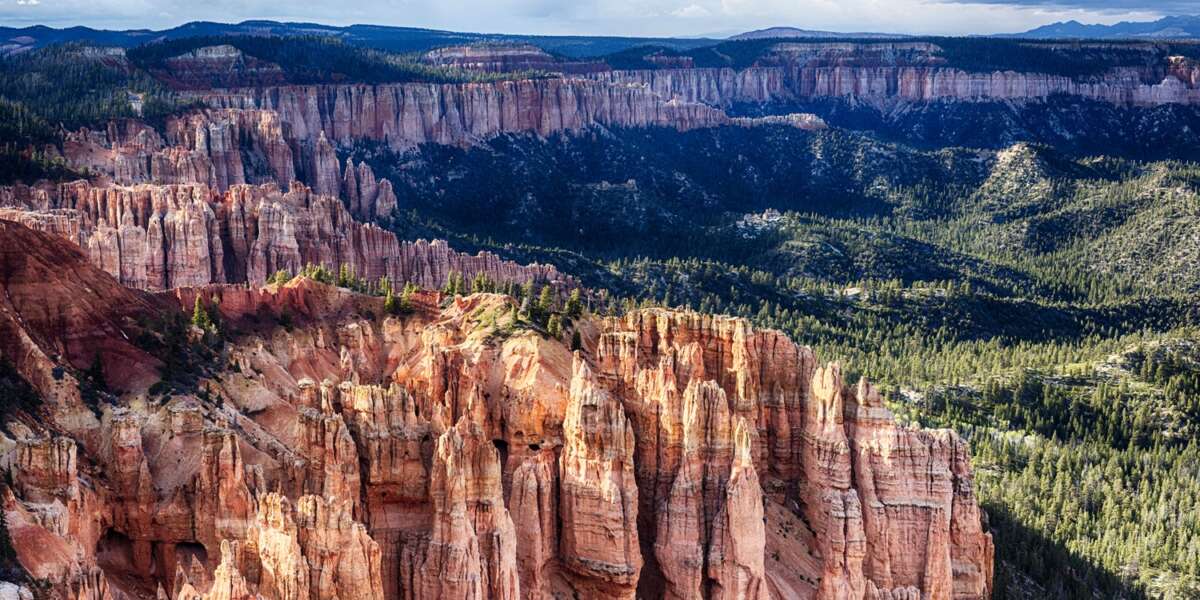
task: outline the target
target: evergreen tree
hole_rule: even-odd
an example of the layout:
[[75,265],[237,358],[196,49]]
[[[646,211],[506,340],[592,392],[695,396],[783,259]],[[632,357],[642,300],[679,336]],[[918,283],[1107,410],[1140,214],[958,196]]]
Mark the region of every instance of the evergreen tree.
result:
[[571,291],[565,307],[566,316],[572,319],[578,319],[582,313],[582,304],[580,290],[576,288]]
[[553,310],[554,300],[554,290],[552,286],[547,285],[542,288],[537,301],[536,310],[542,316],[547,315]]
[[213,328],[213,323],[200,295],[196,296],[191,321],[192,325],[206,332],[210,332]]
[[399,308],[399,304],[397,300],[390,289],[385,292],[384,309],[385,313],[389,315],[396,315],[400,313]]
[[416,290],[416,288],[412,283],[407,283],[403,289],[400,298],[398,309],[401,313],[407,313],[411,312],[413,308],[412,303],[412,296]]
[[547,330],[550,336],[556,339],[562,337],[562,320],[559,314],[551,314],[547,323]]

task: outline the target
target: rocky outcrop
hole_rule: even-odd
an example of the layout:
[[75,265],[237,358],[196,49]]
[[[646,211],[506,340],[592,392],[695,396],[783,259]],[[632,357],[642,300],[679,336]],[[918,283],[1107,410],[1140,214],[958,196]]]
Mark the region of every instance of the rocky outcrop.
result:
[[508,73],[530,71],[576,74],[608,70],[608,65],[602,61],[580,61],[560,60],[538,47],[530,44],[485,44],[480,44],[437,48],[422,54],[421,61],[429,64],[471,71],[491,73]]
[[397,200],[391,183],[386,179],[378,179],[369,165],[361,161],[356,168],[352,161],[348,160],[345,167],[341,188],[347,209],[359,220],[370,221],[391,215],[397,207]]
[[[12,483],[3,503],[17,556],[24,567],[63,593],[138,598],[408,599],[429,598],[913,598],[983,600],[992,589],[992,542],[973,491],[967,448],[953,432],[900,428],[870,384],[846,385],[837,366],[818,367],[812,353],[775,331],[755,329],[743,320],[654,308],[607,319],[586,315],[569,325],[580,333],[581,349],[570,351],[563,342],[512,321],[513,298],[491,294],[449,297],[430,291],[414,296],[411,313],[383,316],[382,299],[300,278],[281,286],[188,288],[147,300],[148,313],[189,310],[198,296],[219,309],[225,338],[220,360],[172,387],[171,397],[114,376],[120,407],[100,405],[101,418],[58,434],[29,427],[61,428],[65,412],[8,425],[16,439],[5,444]],[[8,263],[2,297],[28,297],[27,264]],[[30,256],[55,256],[68,242],[29,231],[17,239],[51,248],[27,248]],[[75,254],[79,280],[112,287],[114,280]],[[69,279],[58,293],[86,295]],[[90,320],[66,322],[91,332]],[[46,354],[46,365],[57,366],[62,357]],[[123,337],[116,329],[92,335]]]
[[1200,104],[1200,86],[1183,81],[1175,74],[1167,74],[1156,83],[1144,83],[1144,74],[1132,69],[1118,70],[1097,81],[1078,81],[1070,77],[1045,74],[1004,71],[980,73],[945,67],[905,66],[769,66],[750,68],[738,71],[726,68],[617,71],[596,74],[591,76],[612,84],[644,86],[662,97],[685,102],[702,102],[711,106],[728,107],[742,103],[766,103],[818,98],[851,98],[874,105],[888,105],[949,100],[973,102],[984,101],[1028,101],[1043,100],[1055,95],[1065,95],[1122,105],[1151,106],[1166,104]]
[[305,182],[318,194],[342,199],[349,212],[360,220],[369,222],[392,215],[397,203],[390,181],[377,179],[368,165],[345,162],[345,175],[334,148],[323,136],[298,141],[284,135],[291,128],[276,112],[260,110],[204,110],[170,118],[162,134],[136,120],[113,121],[105,131],[83,130],[67,134],[62,154],[76,167],[101,174],[119,184],[201,184],[221,192],[242,184],[276,183],[285,188],[297,180]]
[[634,477],[634,436],[619,400],[598,386],[590,369],[580,358],[576,358],[573,370],[570,398],[563,426],[564,445],[560,461],[560,558],[565,568],[580,581],[576,585],[592,596],[633,598],[642,563],[637,528],[638,493]]
[[721,111],[702,104],[668,100],[641,86],[619,85],[580,79],[539,79],[460,84],[414,84],[298,86],[259,88],[202,94],[201,99],[214,108],[275,111],[290,127],[291,139],[314,142],[323,134],[330,142],[346,148],[358,140],[380,141],[398,150],[429,143],[463,145],[474,143],[504,133],[527,133],[543,136],[598,126],[640,127],[657,126],[686,130],[727,124],[729,118]]
[[791,90],[789,75],[786,69],[778,67],[754,67],[738,71],[730,68],[682,68],[635,70],[620,70],[594,74],[588,77],[613,85],[636,86],[647,90],[657,97],[685,102],[701,103],[710,106],[726,108],[739,103],[767,103],[789,97]]
[[[19,220],[26,225],[61,235],[82,247],[93,262],[128,286],[147,289],[164,289],[220,283],[262,283],[279,271],[297,273],[307,265],[324,265],[336,274],[344,265],[357,276],[373,282],[384,276],[397,283],[408,282],[431,288],[442,287],[453,272],[470,280],[480,274],[496,282],[522,283],[536,281],[571,287],[575,283],[549,265],[518,265],[488,253],[471,255],[455,252],[442,241],[403,242],[377,226],[357,222],[336,197],[319,195],[300,183],[284,191],[273,185],[237,185],[221,194],[202,184],[116,186],[100,187],[81,181],[47,188],[0,188],[0,208],[0,218]],[[376,181],[369,167],[360,164],[354,175],[356,203],[373,211],[395,202],[389,183]]]
[[867,43],[778,43],[749,68],[680,68],[615,71],[592,74],[587,77],[614,85],[632,85],[646,88],[660,98],[719,107],[731,107],[738,104],[760,104],[819,98],[847,98],[877,106],[949,100],[972,102],[985,101],[1038,101],[1059,94],[1122,105],[1200,104],[1200,87],[1195,80],[1195,62],[1171,58],[1164,65],[1154,65],[1151,58],[1145,67],[1116,67],[1099,76],[1082,78],[1038,72],[1036,64],[1024,72],[966,70],[948,62],[934,43],[887,42]]
[[208,89],[214,87],[233,87],[253,85],[277,85],[285,82],[286,76],[282,68],[277,64],[246,55],[234,46],[223,44],[197,48],[188,52],[164,59],[160,66],[151,68],[152,74],[174,89]]
[[221,191],[235,184],[277,181],[285,185],[295,179],[299,170],[296,166],[306,157],[300,148],[293,148],[284,137],[285,125],[274,112],[264,111],[227,110],[223,111],[197,111],[168,119],[162,133],[136,120],[114,121],[103,131],[83,130],[68,134],[63,145],[63,156],[74,165],[108,177],[120,184],[150,183],[169,184],[201,183]]
[[419,569],[420,584],[413,597],[421,598],[518,600],[521,596],[516,563],[516,536],[513,522],[503,500],[499,455],[492,443],[484,437],[480,427],[465,417],[439,437],[432,468],[429,492],[433,513],[433,527],[425,558]]
[[555,571],[557,565],[559,541],[558,497],[559,491],[557,459],[553,449],[540,449],[524,461],[513,471],[509,504],[517,538],[517,561],[523,596],[528,599],[542,599],[552,597]]

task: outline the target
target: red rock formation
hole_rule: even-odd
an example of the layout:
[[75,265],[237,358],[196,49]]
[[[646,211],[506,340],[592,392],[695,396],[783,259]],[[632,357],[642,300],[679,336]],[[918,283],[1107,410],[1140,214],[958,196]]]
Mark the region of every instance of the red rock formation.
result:
[[78,167],[102,174],[121,184],[151,183],[168,184],[200,183],[223,190],[234,184],[278,181],[285,185],[296,178],[298,157],[284,137],[284,124],[275,112],[250,110],[204,110],[169,119],[161,134],[145,124],[133,120],[115,121],[104,131],[81,130],[68,135],[63,146],[63,157]]
[[193,509],[193,528],[196,540],[210,550],[215,550],[223,540],[244,538],[255,517],[256,508],[254,497],[246,481],[246,469],[241,454],[239,438],[230,430],[206,430],[203,435],[198,472],[192,485],[191,502]]
[[598,386],[590,369],[581,358],[576,357],[571,382],[571,394],[563,427],[564,445],[560,461],[560,514],[561,518],[560,561],[575,578],[574,585],[585,595],[632,598],[642,564],[636,524],[638,491],[634,476],[634,435],[618,399]]
[[557,459],[552,449],[542,449],[523,462],[513,473],[509,504],[517,535],[517,560],[522,586],[523,598],[534,600],[550,598],[553,593],[553,580],[557,566],[559,532],[558,503]]
[[369,537],[367,530],[362,524],[354,520],[349,504],[309,495],[300,498],[296,510],[300,545],[309,565],[311,598],[315,599],[330,598],[359,598],[365,600],[384,600],[384,585],[381,567],[381,554],[377,543]]
[[[167,184],[203,184],[220,192],[242,184],[275,182],[284,188],[297,179],[305,181],[317,194],[341,198],[353,215],[365,221],[389,216],[396,207],[396,200],[389,181],[376,179],[368,166],[360,163],[356,179],[343,181],[341,165],[332,145],[321,136],[305,140],[286,139],[284,133],[289,127],[275,111],[233,109],[197,111],[169,119],[162,135],[138,121],[114,121],[106,131],[81,130],[68,135],[63,150],[64,156],[79,168],[102,174],[122,185],[146,183]],[[355,168],[347,162],[347,171]]]
[[[275,181],[285,186],[296,178],[296,157],[284,136],[285,124],[275,112],[230,110],[194,112],[168,120],[164,137],[171,150],[184,151],[206,158],[212,165],[208,179],[199,178],[187,172],[173,173],[167,168],[151,173],[150,181],[160,183],[203,183],[223,191],[236,184]],[[247,172],[246,165],[257,165],[255,169]]]
[[432,468],[429,495],[433,511],[433,527],[424,562],[419,567],[420,586],[415,590],[417,598],[518,600],[521,596],[516,564],[516,537],[514,525],[503,500],[499,454],[477,424],[465,418],[439,438]]
[[349,159],[346,164],[341,187],[347,208],[356,218],[365,221],[371,221],[391,214],[397,208],[397,200],[390,181],[383,179],[377,179],[369,165],[360,162],[356,169]]
[[[373,225],[357,223],[337,198],[319,195],[297,183],[285,192],[273,185],[236,185],[221,195],[204,185],[148,185],[99,187],[80,181],[48,188],[8,188],[0,193],[0,203],[36,211],[1,209],[0,216],[67,237],[83,248],[96,264],[128,286],[151,289],[200,286],[212,283],[263,283],[279,270],[296,273],[308,264],[324,265],[337,273],[343,264],[358,276],[374,282],[385,275],[395,282],[412,282],[420,286],[440,288],[453,272],[469,280],[481,274],[495,281],[521,283],[539,281],[574,287],[574,282],[548,265],[518,265],[488,253],[469,255],[453,251],[442,241],[399,242],[393,234]],[[358,166],[359,209],[377,213],[381,207],[395,203],[390,184],[378,182],[366,165]]]
[[276,111],[290,126],[293,139],[316,143],[322,134],[337,146],[348,146],[357,140],[376,140],[402,150],[424,143],[467,145],[505,132],[519,133],[526,132],[544,136],[598,125],[630,127],[661,126],[685,130],[725,124],[729,118],[720,111],[701,104],[667,101],[644,88],[578,79],[537,79],[488,83],[297,86],[259,88],[201,94],[201,98],[212,107]]
[[[7,460],[13,483],[3,503],[21,565],[65,595],[187,599],[478,598],[810,598],[982,600],[992,591],[992,544],[972,488],[967,448],[952,432],[898,428],[875,390],[864,382],[849,388],[836,367],[816,368],[812,354],[777,332],[755,329],[743,320],[653,309],[607,319],[585,317],[576,323],[586,340],[578,353],[527,328],[508,329],[512,300],[499,295],[419,299],[417,310],[403,317],[381,316],[381,300],[299,278],[285,286],[190,288],[143,301],[147,311],[188,310],[196,297],[217,298],[227,339],[222,358],[169,400],[118,376],[111,382],[126,391],[120,405],[87,424],[62,411],[44,417],[44,425],[70,434],[24,431],[40,421],[9,425],[17,439]],[[19,239],[29,256],[73,256],[79,280],[107,290],[116,284],[58,238],[4,224],[0,246]],[[8,260],[0,298],[27,298],[39,265]],[[64,339],[90,331],[100,345],[125,333],[97,328],[93,317],[67,322]],[[7,321],[16,333],[33,340],[37,319]],[[59,294],[86,296],[74,280],[61,280]],[[286,328],[273,325],[272,316],[285,309],[295,316]],[[63,356],[46,353],[39,360],[52,369]]]

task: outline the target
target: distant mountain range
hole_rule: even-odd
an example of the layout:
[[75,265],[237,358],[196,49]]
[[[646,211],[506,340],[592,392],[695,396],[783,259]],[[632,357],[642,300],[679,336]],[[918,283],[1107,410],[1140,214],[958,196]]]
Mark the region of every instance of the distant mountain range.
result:
[[1023,33],[1015,34],[1005,37],[1014,37],[1046,39],[1200,39],[1200,16],[1170,16],[1151,22],[1121,22],[1113,25],[1085,24],[1075,21],[1060,22],[1036,28]]
[[[1059,22],[1035,28],[1025,32],[999,35],[994,37],[1041,39],[1200,39],[1200,16],[1170,16],[1151,22],[1121,22],[1113,25],[1087,24],[1074,21]],[[772,27],[729,36],[729,40],[743,40],[783,38],[832,39],[836,38],[873,39],[897,39],[914,37],[901,34],[870,32],[836,32],[788,27]]]
[[469,33],[394,26],[368,25],[333,26],[318,24],[253,20],[234,24],[207,22],[192,22],[170,29],[103,30],[80,26],[60,29],[41,25],[22,28],[0,27],[0,55],[11,54],[65,42],[83,42],[108,46],[133,47],[151,41],[203,36],[249,35],[304,36],[331,36],[359,45],[397,52],[418,52],[441,46],[489,41],[533,44],[549,52],[571,57],[597,56],[616,52],[637,46],[652,45],[682,50],[712,45],[721,40],[701,38],[640,38],[609,36],[545,36]]
[[[714,37],[682,38],[645,38],[610,36],[546,36],[457,32],[419,28],[376,25],[331,26],[319,24],[252,20],[234,24],[199,21],[164,30],[137,29],[123,30],[107,30],[84,27],[54,28],[42,25],[21,28],[0,27],[0,57],[65,42],[79,42],[129,48],[153,41],[203,36],[252,35],[337,37],[353,44],[397,52],[421,52],[435,47],[481,42],[505,42],[533,44],[549,52],[572,58],[608,55],[639,46],[651,45],[682,51],[713,45],[723,41]],[[1055,23],[1019,33],[996,36],[1038,39],[1200,39],[1200,16],[1173,16],[1150,22],[1124,22],[1112,25],[1085,24],[1073,21]],[[874,39],[899,39],[911,37],[902,34],[871,32],[837,32],[786,27],[772,27],[732,35],[727,40],[752,40],[778,38],[832,39],[839,38]]]

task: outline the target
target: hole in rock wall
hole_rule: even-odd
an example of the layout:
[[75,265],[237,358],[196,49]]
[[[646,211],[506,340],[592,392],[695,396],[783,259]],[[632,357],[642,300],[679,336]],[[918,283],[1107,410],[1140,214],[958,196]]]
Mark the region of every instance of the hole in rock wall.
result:
[[121,533],[110,529],[100,539],[97,544],[96,551],[97,563],[107,571],[111,570],[122,571],[131,573],[135,572],[133,556],[133,543],[128,537]]
[[181,542],[176,544],[175,549],[175,555],[177,564],[186,565],[191,565],[193,557],[203,565],[207,565],[208,555],[206,548],[202,544],[194,542]]
[[506,465],[509,453],[509,447],[508,442],[502,439],[495,439],[492,441],[494,446],[497,450],[499,455],[499,461],[501,465]]
[[142,542],[142,561],[138,561],[138,554],[135,550],[135,542],[121,532],[109,530],[98,540],[96,548],[96,563],[104,572],[115,597],[154,597],[157,588],[157,584],[150,572],[149,542]]

